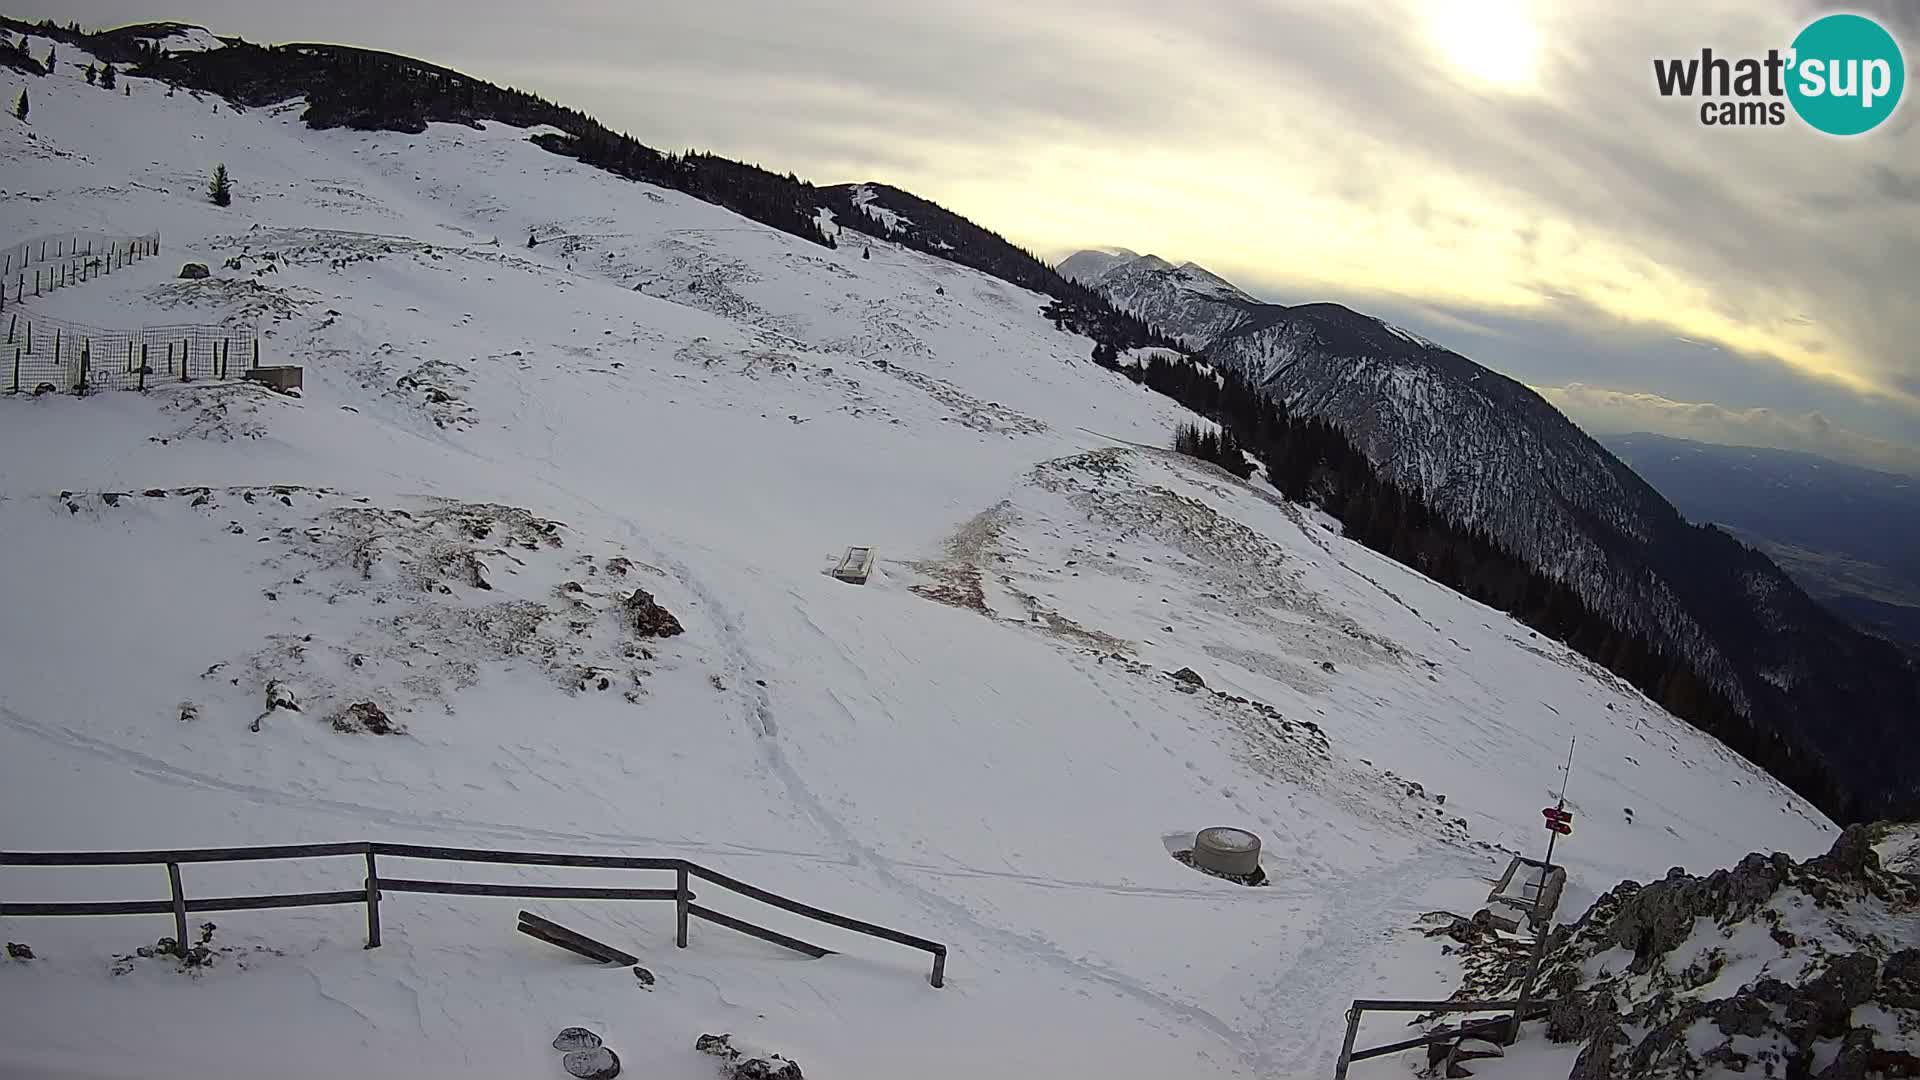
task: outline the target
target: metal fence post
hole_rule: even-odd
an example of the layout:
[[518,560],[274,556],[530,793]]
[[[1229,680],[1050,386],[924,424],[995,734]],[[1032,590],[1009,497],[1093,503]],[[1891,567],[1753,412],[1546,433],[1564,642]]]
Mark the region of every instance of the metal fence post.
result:
[[1352,1007],[1347,1012],[1347,1026],[1343,1046],[1335,1067],[1334,1080],[1346,1080],[1350,1064],[1350,1060],[1356,1039],[1361,1013],[1357,1007]]
[[176,953],[183,958],[187,955],[188,937],[185,902],[178,863],[170,862],[166,864],[170,882],[171,896],[176,925]]
[[366,888],[366,899],[368,930],[366,948],[370,949],[380,947],[381,939],[378,904],[380,898],[378,877],[375,856],[370,844],[365,857],[367,867]]
[[942,988],[944,984],[944,972],[947,955],[944,949],[934,954],[930,982],[931,986],[935,988]]
[[688,945],[689,897],[688,869],[682,865],[676,868],[676,914],[677,918],[676,937],[676,946],[685,949]]

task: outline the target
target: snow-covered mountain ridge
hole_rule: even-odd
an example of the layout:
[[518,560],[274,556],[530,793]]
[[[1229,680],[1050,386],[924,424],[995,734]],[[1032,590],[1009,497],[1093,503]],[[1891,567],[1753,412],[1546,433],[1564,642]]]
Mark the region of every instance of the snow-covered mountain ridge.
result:
[[1669,653],[1687,657],[1695,671],[1758,729],[1760,742],[1780,741],[1771,765],[1800,774],[1796,781],[1836,813],[1855,820],[1914,812],[1920,800],[1920,748],[1907,735],[1908,718],[1920,712],[1920,667],[1887,642],[1858,632],[1813,601],[1771,561],[1718,530],[1692,527],[1644,481],[1530,389],[1418,335],[1335,304],[1260,304],[1191,287],[1150,256],[1106,268],[1094,282],[1111,300],[1203,350],[1210,361],[1243,374],[1298,414],[1331,420],[1390,478],[1454,521],[1485,531],[1536,568],[1572,586],[1589,606]]
[[[388,895],[383,947],[365,951],[356,908],[223,914],[205,969],[139,955],[170,919],[0,919],[35,959],[0,962],[0,1074],[77,1078],[555,1075],[554,1032],[577,1023],[602,1033],[635,1075],[708,1080],[696,1036],[725,1030],[793,1057],[814,1077],[1026,1075],[1320,1077],[1333,1059],[1346,999],[1380,992],[1444,994],[1456,984],[1411,926],[1420,911],[1468,904],[1511,851],[1536,848],[1539,806],[1576,734],[1571,897],[1673,865],[1716,866],[1758,847],[1817,854],[1836,830],[1801,799],[1565,648],[1339,537],[1319,515],[1159,447],[1188,415],[1091,364],[1088,341],[1039,315],[1048,297],[875,237],[833,248],[543,150],[509,124],[430,125],[420,134],[306,128],[300,102],[249,110],[124,74],[125,95],[88,87],[65,46],[57,73],[34,81],[31,122],[0,119],[9,238],[161,232],[163,254],[7,311],[110,328],[198,321],[261,334],[263,361],[304,366],[302,397],[201,380],[135,392],[0,398],[0,848],[118,849],[362,839],[688,857],[796,898],[948,943],[948,988],[885,944],[741,911],[841,952],[814,962],[708,925],[680,952],[660,905]],[[0,871],[0,900],[153,899],[167,886],[140,868]],[[289,862],[184,869],[188,890],[236,894],[358,887],[354,866]],[[1192,872],[1168,852],[1221,822],[1258,832],[1272,885],[1250,889]],[[659,981],[652,991],[512,933],[521,905],[639,954]],[[852,587],[822,572],[854,543],[880,551],[873,581]],[[638,590],[673,614],[684,633],[642,637],[630,618]],[[553,872],[440,868],[471,881],[583,881]],[[232,207],[204,199],[215,162],[234,176]],[[261,715],[269,683],[302,703]],[[177,278],[188,260],[214,268],[205,282]]]

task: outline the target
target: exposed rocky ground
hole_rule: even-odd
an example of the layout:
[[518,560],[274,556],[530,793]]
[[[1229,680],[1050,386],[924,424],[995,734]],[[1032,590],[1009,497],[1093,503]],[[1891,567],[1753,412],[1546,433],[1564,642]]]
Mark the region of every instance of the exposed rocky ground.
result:
[[[1795,1080],[1859,1080],[1920,1076],[1920,874],[1915,874],[1915,825],[1850,827],[1828,854],[1797,863],[1785,854],[1752,854],[1732,869],[1696,877],[1677,867],[1653,883],[1624,882],[1600,898],[1580,920],[1553,933],[1542,975],[1542,997],[1552,1002],[1545,1033],[1555,1043],[1582,1045],[1569,1080],[1657,1080],[1760,1075]],[[1458,934],[1469,976],[1462,997],[1511,997],[1524,971],[1528,946],[1507,936]]]

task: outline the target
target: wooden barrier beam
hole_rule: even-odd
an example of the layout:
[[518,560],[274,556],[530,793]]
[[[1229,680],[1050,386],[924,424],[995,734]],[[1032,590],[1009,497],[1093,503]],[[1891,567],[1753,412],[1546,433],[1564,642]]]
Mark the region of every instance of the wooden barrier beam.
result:
[[365,897],[364,889],[291,894],[279,894],[201,899],[187,899],[186,906],[187,911],[198,912],[248,910],[316,906],[327,906],[364,903]]
[[519,865],[552,865],[559,866],[675,870],[684,863],[682,859],[618,856],[602,856],[501,851],[402,844],[375,843],[369,846],[378,855],[419,859]]
[[840,915],[790,899],[694,864],[689,864],[688,869],[694,875],[750,898],[832,925],[934,953],[944,953],[945,947],[933,941],[874,924]]
[[639,958],[523,910],[519,914],[518,931],[602,963],[635,966]]
[[664,901],[678,899],[678,890],[605,887],[489,884],[401,879],[387,877],[380,879],[380,888],[385,891],[484,896],[539,898]]
[[0,866],[93,866],[274,860],[364,854],[370,847],[364,842],[350,843],[290,845],[200,849],[106,852],[34,852],[0,851]]
[[816,959],[833,954],[833,951],[775,931],[770,930],[697,904],[688,903],[687,907],[690,915],[733,929],[737,931],[802,953]]

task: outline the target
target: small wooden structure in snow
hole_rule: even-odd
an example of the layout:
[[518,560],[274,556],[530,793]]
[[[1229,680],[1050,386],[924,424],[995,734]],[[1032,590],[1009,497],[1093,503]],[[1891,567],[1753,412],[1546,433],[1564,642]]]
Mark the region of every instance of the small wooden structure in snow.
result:
[[856,584],[865,584],[872,573],[875,557],[873,548],[856,546],[848,548],[845,554],[832,570],[832,576],[840,580]]

